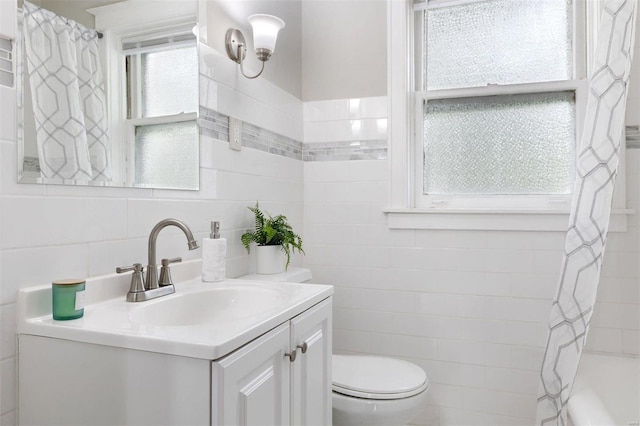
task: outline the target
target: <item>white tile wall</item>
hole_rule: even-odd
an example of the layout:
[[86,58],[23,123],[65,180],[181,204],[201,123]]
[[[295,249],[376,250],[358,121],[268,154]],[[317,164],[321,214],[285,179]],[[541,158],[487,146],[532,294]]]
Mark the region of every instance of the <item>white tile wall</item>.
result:
[[16,394],[15,390],[16,386],[16,357],[11,357],[0,361],[0,387],[2,391],[0,394],[0,409],[4,415],[16,410]]
[[239,66],[228,58],[226,53],[221,54],[208,46],[200,43],[200,101],[202,105],[226,115],[231,116],[282,135],[301,141],[303,137],[302,116],[302,102],[298,99],[264,79],[258,78],[253,81],[240,76]]
[[386,97],[371,97],[373,98],[346,99],[327,101],[306,102],[303,107],[304,121],[304,143],[349,141],[360,140],[373,140],[386,139],[387,131],[387,112]]
[[[564,240],[563,232],[467,231],[445,230],[389,230],[382,209],[387,201],[387,161],[304,162],[304,233],[307,255],[304,263],[312,269],[315,280],[335,285],[334,347],[336,351],[390,355],[412,360],[425,368],[432,383],[428,404],[415,424],[514,425],[532,424],[534,418],[539,370],[546,338],[550,303],[556,290]],[[640,353],[640,291],[638,214],[629,217],[629,232],[611,234],[608,241],[598,299],[587,347],[591,351],[631,354]],[[349,119],[349,100],[304,103],[305,142],[331,141],[327,131],[321,135],[319,123],[328,129]],[[627,150],[627,195],[629,208],[638,209],[640,149]],[[357,101],[358,105],[380,104],[369,113],[360,112],[356,119],[384,119],[383,97]],[[352,137],[345,132],[334,140]]]
[[[17,291],[23,287],[43,284],[65,277],[83,277],[113,272],[116,266],[146,261],[148,234],[155,223],[163,218],[174,217],[185,220],[199,240],[208,235],[210,220],[221,220],[222,234],[228,241],[227,275],[233,277],[252,272],[255,263],[240,244],[240,234],[253,225],[252,213],[246,209],[258,200],[266,211],[286,214],[295,229],[302,232],[303,208],[303,162],[249,149],[238,152],[230,150],[227,142],[205,137],[201,138],[201,190],[193,192],[143,189],[74,187],[16,184],[15,92],[0,86],[0,200],[0,425],[13,425],[16,421],[16,385],[15,304]],[[252,83],[234,78],[236,68],[218,58],[217,53],[201,46],[201,101],[209,107],[298,140],[302,139],[302,102],[263,80]],[[170,228],[163,231],[158,241],[158,258],[181,256],[186,259],[200,256],[200,250],[189,252],[180,232]],[[15,2],[0,0],[2,8],[0,33],[15,29],[4,26],[4,16],[14,16]],[[291,263],[300,264],[302,259],[295,255]]]

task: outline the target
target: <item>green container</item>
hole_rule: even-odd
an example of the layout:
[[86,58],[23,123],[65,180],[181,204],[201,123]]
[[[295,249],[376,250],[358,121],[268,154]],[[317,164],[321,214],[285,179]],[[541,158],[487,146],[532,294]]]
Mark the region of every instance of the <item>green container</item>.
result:
[[52,283],[52,311],[54,320],[70,320],[80,318],[84,315],[85,287],[85,281],[79,279],[58,280]]

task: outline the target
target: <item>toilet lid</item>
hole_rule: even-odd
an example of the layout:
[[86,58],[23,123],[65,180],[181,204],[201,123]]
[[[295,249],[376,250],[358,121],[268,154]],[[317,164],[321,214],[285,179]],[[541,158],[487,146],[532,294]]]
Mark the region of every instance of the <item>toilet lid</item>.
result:
[[334,391],[345,395],[370,399],[393,399],[406,398],[417,394],[428,388],[428,379],[423,369],[416,365],[407,361],[387,357],[348,355],[332,355],[333,367],[332,379]]

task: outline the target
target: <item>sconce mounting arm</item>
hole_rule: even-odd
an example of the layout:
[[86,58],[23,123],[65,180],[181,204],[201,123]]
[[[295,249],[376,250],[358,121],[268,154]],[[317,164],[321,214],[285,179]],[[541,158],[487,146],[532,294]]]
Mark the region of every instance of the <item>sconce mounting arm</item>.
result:
[[[249,79],[254,79],[260,76],[264,70],[265,64],[264,60],[261,59],[261,63],[262,65],[260,70],[257,75],[251,76],[245,74],[243,66],[243,60],[241,59],[239,63],[240,65],[240,69],[243,76]],[[245,50],[244,45],[240,44],[237,51],[238,56],[239,58],[241,54],[241,50]]]
[[246,41],[241,31],[237,29],[231,28],[226,32],[225,41],[226,51],[229,58],[240,65],[240,69],[243,76],[249,79],[254,79],[260,76],[264,70],[265,65],[264,63],[271,57],[271,52],[267,49],[256,49],[257,58],[262,62],[261,70],[256,75],[252,76],[247,75],[244,70],[243,63],[246,56]]

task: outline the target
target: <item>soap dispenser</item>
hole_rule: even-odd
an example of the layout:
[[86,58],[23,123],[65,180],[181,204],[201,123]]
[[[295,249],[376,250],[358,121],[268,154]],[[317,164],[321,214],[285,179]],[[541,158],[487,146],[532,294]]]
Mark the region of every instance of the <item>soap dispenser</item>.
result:
[[212,220],[210,238],[203,238],[202,275],[202,280],[206,282],[213,282],[225,280],[226,248],[226,238],[220,238],[220,223]]

